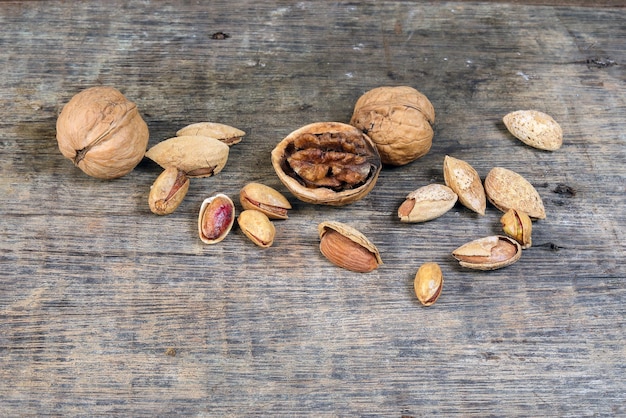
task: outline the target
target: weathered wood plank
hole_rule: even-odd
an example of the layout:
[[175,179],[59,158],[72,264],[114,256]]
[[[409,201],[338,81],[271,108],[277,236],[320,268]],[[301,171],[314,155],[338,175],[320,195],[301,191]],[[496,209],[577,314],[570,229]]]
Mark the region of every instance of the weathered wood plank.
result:
[[[104,3],[8,2],[1,6],[0,210],[0,407],[5,415],[239,416],[243,415],[376,416],[470,415],[523,416],[619,415],[625,413],[625,249],[620,232],[624,224],[626,35],[625,9],[460,2],[421,5],[410,2],[266,2],[252,6],[242,2],[115,2]],[[279,182],[269,162],[269,152],[282,137],[306,123],[329,120],[348,121],[356,98],[371,87],[404,84],[416,87],[430,98],[438,112],[432,152],[408,166],[384,169],[374,190],[365,199],[343,208],[319,207],[296,201]],[[188,123],[210,119],[245,129],[246,139],[232,148],[228,165],[217,177],[194,180],[184,204],[171,216],[155,217],[147,207],[148,188],[161,170],[146,160],[125,178],[107,182],[88,178],[60,155],[55,142],[55,122],[62,105],[81,89],[98,84],[114,85],[137,103],[150,128],[152,146]],[[394,214],[406,194],[424,184],[443,181],[441,166],[446,154],[467,160],[483,178],[494,165],[512,168],[533,182],[545,202],[548,218],[535,224],[533,245],[515,265],[490,273],[468,271],[458,266],[449,253],[467,240],[498,232],[499,213],[491,205],[481,218],[458,206],[438,220],[419,225],[400,224]],[[203,197],[221,191],[234,197],[248,181],[260,181],[285,192],[295,206],[288,221],[276,222],[277,243],[265,251],[254,246],[236,228],[220,245],[206,247],[196,237],[196,215]],[[339,220],[361,229],[379,246],[385,265],[363,276],[336,268],[319,254],[316,226],[322,220]],[[537,108],[553,115],[566,131],[563,149],[550,153],[528,148],[507,134],[500,117],[519,108]],[[421,262],[440,262],[446,278],[443,295],[432,308],[421,308],[412,293],[412,279]],[[225,40],[212,39],[218,31],[230,35]]]

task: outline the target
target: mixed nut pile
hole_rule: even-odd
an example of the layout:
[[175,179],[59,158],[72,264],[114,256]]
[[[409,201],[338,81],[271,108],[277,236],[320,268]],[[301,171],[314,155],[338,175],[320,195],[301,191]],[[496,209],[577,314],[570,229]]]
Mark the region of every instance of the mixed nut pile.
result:
[[[347,205],[365,197],[373,188],[384,165],[404,166],[428,153],[432,144],[435,111],[427,97],[412,87],[377,87],[362,95],[357,101],[349,124],[334,122],[313,123],[295,130],[277,144],[271,153],[271,163],[279,179],[295,197],[306,203],[339,206]],[[74,96],[64,107],[57,121],[57,138],[60,152],[88,175],[104,179],[113,179],[129,173],[145,156],[164,168],[151,187],[148,200],[149,210],[158,215],[171,215],[183,201],[192,178],[215,176],[227,163],[230,147],[241,141],[246,132],[223,124],[208,122],[195,123],[177,131],[176,136],[160,142],[147,150],[148,130],[135,105],[114,88],[103,86],[86,89]],[[504,213],[500,220],[504,234],[476,239],[454,250],[451,254],[463,267],[480,270],[495,270],[509,265],[521,258],[522,250],[531,247],[532,220],[545,219],[546,215],[542,199],[530,182],[514,171],[495,166],[482,182],[476,170],[468,162],[445,155],[443,166],[444,184],[429,184],[409,193],[397,211],[400,222],[416,223],[428,221],[443,215],[458,203],[481,215],[485,214],[487,200]],[[264,248],[272,246],[275,236],[274,220],[287,219],[291,206],[287,198],[271,187],[258,183],[249,183],[240,190],[239,201],[243,210],[237,218],[234,202],[226,194],[217,194],[203,200],[198,217],[198,235],[203,244],[217,244],[228,235],[236,219],[241,230],[253,243]],[[327,221],[318,225],[321,253],[335,265],[356,272],[370,272],[383,263],[375,244],[358,230],[341,222]],[[562,129],[548,114],[533,110],[521,110],[504,115],[503,121],[510,133],[531,147],[553,151],[562,146]],[[436,263],[426,262],[417,271],[414,281],[415,295],[423,305],[430,306],[438,299],[443,287],[443,273]]]

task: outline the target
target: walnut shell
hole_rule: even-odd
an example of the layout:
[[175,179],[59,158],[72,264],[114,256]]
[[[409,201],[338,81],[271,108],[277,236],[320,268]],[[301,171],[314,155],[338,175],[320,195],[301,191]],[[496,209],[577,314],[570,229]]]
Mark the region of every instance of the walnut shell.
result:
[[135,104],[129,100],[115,88],[104,86],[87,88],[74,96],[62,109],[56,124],[58,145],[61,153],[88,175],[103,179],[111,179],[123,176],[131,172],[142,159],[147,147],[149,136],[148,126],[141,117]]
[[435,111],[427,97],[412,87],[405,86],[381,87],[372,89],[364,94],[357,100],[350,123],[364,132],[373,140],[377,147],[384,164],[399,166],[409,163],[427,154],[431,147],[434,133],[432,127],[435,120]]
[[369,137],[353,126],[337,122],[317,122],[302,127],[289,134],[272,150],[271,157],[272,164],[280,180],[298,199],[308,203],[342,206],[356,201],[364,197],[373,189],[382,167],[380,157],[375,145]]

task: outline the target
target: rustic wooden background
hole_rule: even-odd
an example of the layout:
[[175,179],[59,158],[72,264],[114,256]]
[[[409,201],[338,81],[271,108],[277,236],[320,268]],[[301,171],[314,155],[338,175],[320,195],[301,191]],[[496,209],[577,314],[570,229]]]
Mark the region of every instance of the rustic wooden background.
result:
[[[236,1],[194,2],[116,1],[102,2],[1,2],[0,9],[0,409],[3,416],[433,416],[614,416],[626,414],[626,270],[624,260],[626,125],[626,9],[611,0],[593,8],[578,4],[465,3]],[[384,168],[376,188],[364,199],[341,209],[299,203],[278,181],[268,155],[276,143],[294,129],[313,121],[348,121],[357,98],[368,89],[383,85],[411,85],[429,96],[438,114],[431,153],[404,168]],[[188,196],[176,213],[165,218],[150,214],[147,203],[148,188],[161,170],[148,160],[120,180],[104,181],[89,178],[60,155],[55,140],[55,120],[63,104],[83,88],[102,84],[115,86],[136,102],[150,129],[150,146],[169,137],[186,124],[208,120],[232,125],[247,131],[244,141],[232,148],[228,166],[216,177],[193,181]],[[459,206],[437,220],[419,225],[400,224],[395,214],[406,193],[431,182],[443,182],[442,163],[446,154],[469,161],[483,178],[494,165],[514,169],[533,183],[544,200],[549,217],[535,224],[534,244],[515,265],[491,273],[461,269],[449,253],[467,240],[499,232],[499,212],[490,205],[482,218]],[[271,249],[256,248],[236,227],[220,245],[204,246],[196,236],[196,219],[201,200],[219,191],[236,198],[241,187],[249,181],[259,181],[283,191],[295,206],[288,220],[276,222],[277,240]],[[363,231],[380,249],[385,265],[370,274],[358,274],[336,268],[319,254],[316,225],[325,219],[346,222]],[[509,111],[530,108],[546,111],[560,122],[565,132],[564,146],[554,153],[529,148],[508,134],[500,120]],[[411,292],[416,269],[426,261],[440,262],[446,283],[437,304],[423,308]]]

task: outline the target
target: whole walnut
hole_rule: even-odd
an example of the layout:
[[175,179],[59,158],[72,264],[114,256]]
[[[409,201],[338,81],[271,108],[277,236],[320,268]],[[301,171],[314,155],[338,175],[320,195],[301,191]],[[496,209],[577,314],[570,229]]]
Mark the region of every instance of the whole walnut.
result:
[[111,179],[123,176],[133,170],[144,156],[148,144],[149,134],[147,125],[138,112],[136,105],[115,88],[104,86],[87,88],[74,96],[62,109],[56,124],[58,145],[61,153],[88,175],[103,179]]
[[377,147],[384,164],[399,166],[413,161],[425,155],[431,149],[433,134],[432,124],[435,120],[435,111],[427,97],[412,87],[405,86],[381,87],[372,89],[361,96],[356,103],[350,124],[361,130],[373,140]]

